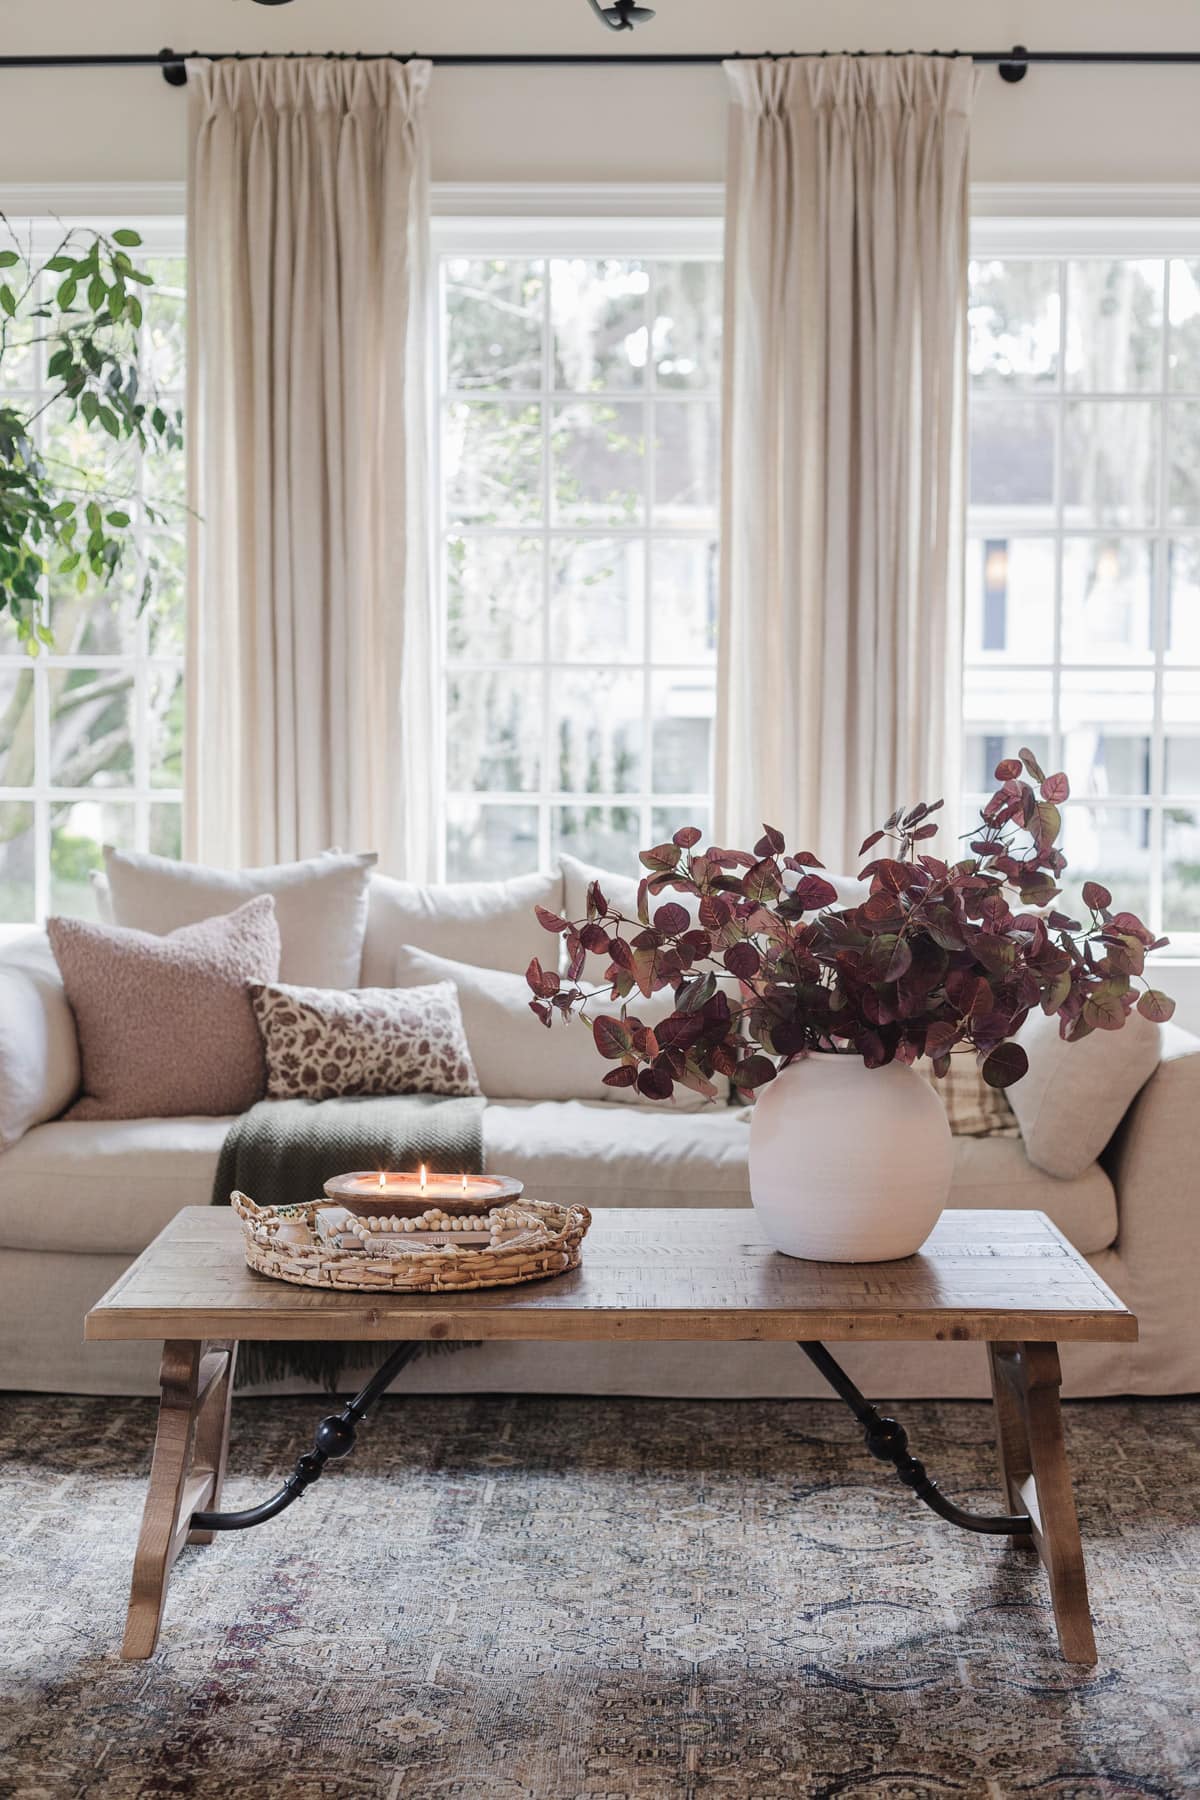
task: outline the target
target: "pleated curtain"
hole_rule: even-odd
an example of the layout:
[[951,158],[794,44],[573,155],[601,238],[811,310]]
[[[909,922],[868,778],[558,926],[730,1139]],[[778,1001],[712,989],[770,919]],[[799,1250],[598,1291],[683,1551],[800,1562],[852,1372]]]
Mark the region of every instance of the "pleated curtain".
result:
[[434,617],[426,536],[427,405],[428,163],[424,117],[428,63],[261,60],[190,63],[188,438],[190,527],[184,854],[230,867],[313,855],[329,847],[379,851],[382,868],[420,878],[433,872],[437,744]]
[[811,849],[833,868],[854,869],[860,841],[900,803],[946,798],[949,813],[959,791],[961,555],[969,123],[976,78],[966,59],[829,57],[727,64],[732,96],[727,208],[723,532],[715,828],[720,841],[749,848],[765,822],[784,830],[792,848]]

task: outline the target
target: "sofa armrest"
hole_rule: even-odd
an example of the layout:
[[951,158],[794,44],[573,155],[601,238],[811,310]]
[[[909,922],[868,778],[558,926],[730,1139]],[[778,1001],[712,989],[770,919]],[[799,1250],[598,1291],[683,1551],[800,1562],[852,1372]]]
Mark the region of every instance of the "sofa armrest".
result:
[[0,1152],[19,1140],[30,1128],[60,1114],[76,1096],[80,1082],[80,1066],[75,1022],[56,963],[43,932],[31,932],[0,945]]
[[1101,1159],[1116,1188],[1118,1211],[1118,1247],[1125,1262],[1174,1257],[1187,1263],[1187,1245],[1195,1243],[1200,1261],[1200,1239],[1195,1220],[1200,1162],[1200,1038],[1170,1024],[1163,1027],[1162,1059],[1129,1108],[1122,1123]]

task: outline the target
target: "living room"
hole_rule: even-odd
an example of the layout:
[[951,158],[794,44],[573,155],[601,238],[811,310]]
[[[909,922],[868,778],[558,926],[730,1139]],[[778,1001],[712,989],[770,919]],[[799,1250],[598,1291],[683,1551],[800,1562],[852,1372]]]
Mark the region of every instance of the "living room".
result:
[[0,1495],[0,1799],[697,1800],[699,1796],[1184,1796],[1200,1792],[1200,1322],[1200,143],[1194,6],[843,4],[836,16],[780,0],[442,0],[212,0],[7,7],[0,57]]

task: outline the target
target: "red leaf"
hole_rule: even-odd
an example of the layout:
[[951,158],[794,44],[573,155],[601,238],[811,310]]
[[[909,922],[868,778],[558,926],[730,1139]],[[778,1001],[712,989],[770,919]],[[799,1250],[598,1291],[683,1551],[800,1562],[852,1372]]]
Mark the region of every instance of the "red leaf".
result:
[[609,1060],[617,1060],[631,1053],[633,1048],[633,1033],[626,1021],[608,1015],[601,1015],[592,1022],[593,1038],[600,1055]]
[[1160,990],[1150,988],[1140,996],[1137,1005],[1137,1011],[1146,1018],[1156,1023],[1161,1023],[1170,1019],[1175,1010],[1175,1001]]
[[691,922],[686,908],[676,902],[669,902],[656,909],[653,918],[655,928],[660,932],[670,936],[677,936],[687,931]]
[[1002,1089],[1011,1085],[1023,1077],[1028,1068],[1028,1058],[1023,1048],[1014,1042],[1008,1041],[997,1046],[984,1060],[981,1071],[984,1082],[993,1088]]
[[1040,790],[1043,799],[1059,806],[1069,798],[1070,786],[1068,778],[1065,773],[1060,772],[1048,777],[1042,782]]
[[782,854],[786,848],[783,834],[777,829],[764,824],[764,834],[755,847],[755,855],[761,859]]
[[605,1073],[602,1079],[602,1084],[615,1089],[633,1087],[637,1081],[637,1071],[632,1065],[624,1064]]
[[598,954],[607,954],[610,949],[610,940],[608,934],[601,925],[593,921],[583,926],[579,932],[580,942],[587,951]]
[[547,931],[559,934],[569,929],[569,922],[540,905],[536,905],[534,910],[539,922]]
[[1017,758],[1006,758],[996,765],[994,773],[995,779],[1002,782],[1014,780],[1022,775],[1022,764]]
[[672,870],[677,866],[679,859],[679,848],[672,843],[658,845],[640,853],[639,859],[644,867],[655,873],[665,870]]
[[733,1075],[734,1084],[740,1089],[754,1089],[764,1085],[775,1078],[777,1072],[775,1064],[765,1055],[756,1054],[738,1063]]
[[674,1086],[671,1076],[660,1068],[644,1068],[638,1074],[636,1080],[637,1090],[649,1099],[667,1099],[673,1096]]
[[759,953],[750,942],[743,941],[732,946],[724,955],[724,966],[733,974],[741,979],[748,980],[758,975],[761,967],[761,958]]
[[805,911],[816,910],[834,903],[837,899],[837,888],[821,875],[809,874],[802,878],[794,890],[796,898]]
[[885,835],[882,830],[877,830],[871,834],[865,839],[860,847],[859,856],[863,855],[883,839]]
[[1111,905],[1112,897],[1111,892],[1105,887],[1094,881],[1086,881],[1082,890],[1082,897],[1085,905],[1095,912],[1103,911]]
[[697,827],[684,827],[674,833],[673,842],[678,846],[685,849],[690,849],[700,842],[703,834]]

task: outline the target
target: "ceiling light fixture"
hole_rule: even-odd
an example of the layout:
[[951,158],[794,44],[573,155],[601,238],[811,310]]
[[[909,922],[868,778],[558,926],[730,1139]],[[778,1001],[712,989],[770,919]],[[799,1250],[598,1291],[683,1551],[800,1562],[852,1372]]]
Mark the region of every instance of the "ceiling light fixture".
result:
[[613,4],[601,5],[599,0],[589,0],[592,9],[600,20],[611,30],[632,30],[635,25],[651,21],[655,16],[654,9],[634,3],[634,0],[616,0]]

